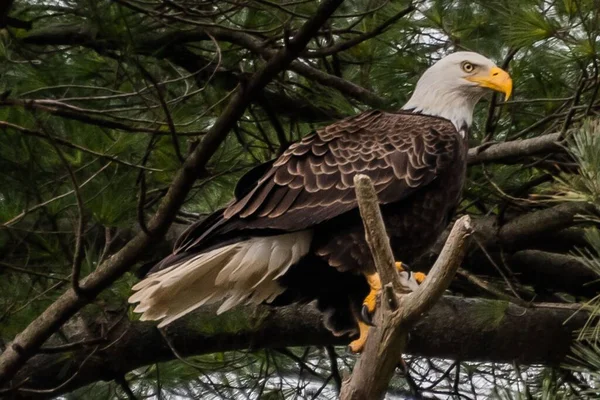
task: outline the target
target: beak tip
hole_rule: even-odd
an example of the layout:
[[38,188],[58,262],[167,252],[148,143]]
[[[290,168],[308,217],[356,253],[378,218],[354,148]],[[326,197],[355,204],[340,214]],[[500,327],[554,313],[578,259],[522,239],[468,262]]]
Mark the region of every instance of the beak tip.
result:
[[508,85],[506,85],[504,93],[505,93],[505,101],[506,101],[511,97],[513,89],[512,81],[509,77],[509,80]]

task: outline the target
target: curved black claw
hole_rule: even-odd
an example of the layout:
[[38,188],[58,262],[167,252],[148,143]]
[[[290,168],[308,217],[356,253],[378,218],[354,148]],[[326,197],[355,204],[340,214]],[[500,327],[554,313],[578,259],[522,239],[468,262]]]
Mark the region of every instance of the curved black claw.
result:
[[369,311],[367,306],[363,304],[361,311],[361,320],[366,324],[370,326],[375,326],[375,325],[372,320],[373,318],[373,314]]
[[402,270],[401,272],[406,272],[410,281],[411,278],[413,273],[412,270],[409,265],[402,262],[401,264]]

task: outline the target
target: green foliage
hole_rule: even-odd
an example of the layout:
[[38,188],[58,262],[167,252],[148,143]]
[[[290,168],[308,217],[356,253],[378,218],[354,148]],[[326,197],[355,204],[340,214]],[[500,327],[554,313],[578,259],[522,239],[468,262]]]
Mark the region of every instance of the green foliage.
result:
[[504,318],[508,308],[509,304],[508,302],[498,301],[492,301],[481,300],[478,303],[472,316],[473,319],[482,330],[493,330],[497,328]]
[[[565,400],[574,398],[580,395],[580,394],[572,390],[569,386],[564,384],[564,382],[555,369],[545,368],[534,375],[526,374],[522,373],[520,369],[517,369],[517,381],[510,387],[506,387],[496,386],[490,398],[496,400],[524,400],[528,399],[551,400]],[[527,381],[525,381],[523,376],[524,374]]]
[[[590,203],[596,210],[600,210],[600,120],[586,120],[579,128],[574,130],[567,147],[577,164],[579,173],[574,176],[562,176],[556,178],[559,191],[559,198],[564,201],[576,201]],[[591,378],[595,383],[590,387],[597,387],[599,377],[597,372],[600,368],[600,349],[598,345],[600,337],[600,324],[598,320],[600,313],[600,296],[596,296],[587,302],[585,307],[590,313],[588,320],[578,336],[579,341],[573,345],[573,353],[572,362],[569,366],[572,370],[589,373]],[[582,264],[600,276],[600,231],[597,226],[586,228],[585,238],[589,246],[578,250],[577,255]],[[596,223],[600,222],[597,214],[583,215],[579,219],[591,221]],[[590,388],[584,394],[597,396],[600,394],[597,390]]]
[[590,383],[587,389],[582,394],[591,398],[596,398],[600,396],[600,390],[598,389],[600,382],[600,374],[597,372],[600,371],[600,348],[596,342],[585,341],[583,342],[575,343],[572,348],[573,355],[570,359],[566,366],[572,370],[586,375]]
[[600,204],[600,120],[589,120],[585,122],[578,135],[574,135],[572,144],[570,147],[573,155],[579,167],[579,173],[575,178],[575,191],[584,195],[583,199],[593,204]]
[[[235,40],[236,35],[249,34],[263,46],[278,50],[318,8],[319,1],[280,1],[228,2],[72,0],[56,1],[16,0],[10,16],[33,22],[33,29],[0,28],[0,294],[0,345],[8,342],[69,287],[79,214],[69,171],[74,172],[84,204],[82,217],[85,223],[83,277],[124,246],[154,214],[182,165],[182,160],[205,136],[225,109],[235,90],[247,84],[249,76],[265,64],[265,57]],[[475,0],[392,1],[346,0],[298,62],[365,88],[384,100],[383,105],[394,111],[407,101],[423,69],[449,52],[466,49],[481,52],[501,64],[505,61],[515,83],[514,98],[491,109],[488,98],[477,108],[469,145],[539,137],[546,133],[566,131],[598,113],[598,13],[595,0]],[[232,197],[236,181],[253,166],[276,157],[281,145],[301,138],[323,125],[373,106],[327,84],[291,70],[279,74],[252,103],[202,171],[186,171],[199,175],[175,222],[188,223],[225,205]],[[323,349],[293,349],[292,357],[271,351],[229,354],[219,353],[189,359],[191,366],[178,360],[142,368],[126,375],[133,393],[140,398],[161,391],[163,398],[233,398],[245,389],[250,398],[273,399],[311,397],[323,385],[319,398],[335,398],[331,363]],[[600,124],[589,119],[566,142],[579,171],[569,169],[574,160],[540,155],[498,164],[470,167],[460,212],[496,218],[498,226],[511,217],[548,206],[548,202],[531,201],[532,195],[551,193],[556,201],[581,201],[597,204],[600,200]],[[496,398],[568,399],[573,393],[553,370],[531,370],[524,387],[494,388]],[[126,302],[136,278],[127,272],[80,313],[91,325],[116,312],[134,318]],[[462,364],[443,380],[448,397],[470,392],[477,377],[495,382],[497,368],[515,381],[515,372],[495,365]],[[377,36],[333,55],[314,57],[309,54],[376,29],[411,4],[418,10],[394,22]],[[600,275],[598,217],[586,215],[577,222],[586,224],[588,246],[577,253],[585,264]],[[261,318],[232,313],[230,319],[205,319],[192,328],[205,333],[234,332]],[[484,329],[493,329],[503,321],[509,303],[485,300],[474,317]],[[125,398],[124,387],[103,381],[77,391],[64,398]],[[448,364],[418,359],[410,367],[421,372],[423,387],[434,384]],[[171,249],[159,248],[132,263],[132,269],[161,258]],[[404,378],[396,378],[391,387],[401,397],[413,390]],[[227,33],[223,38],[203,35],[203,28],[217,26]],[[591,360],[598,355],[594,346],[576,352],[579,358]],[[354,359],[339,349],[341,365],[351,366]],[[306,367],[298,367],[301,358],[317,371],[306,379]],[[481,270],[495,284],[502,285],[495,271]],[[598,372],[600,365],[592,361],[582,371]],[[549,174],[556,182],[530,185]],[[476,388],[490,395],[494,383]],[[490,295],[469,287],[470,296]],[[52,339],[69,342],[69,335]],[[597,299],[589,303],[600,309]]]

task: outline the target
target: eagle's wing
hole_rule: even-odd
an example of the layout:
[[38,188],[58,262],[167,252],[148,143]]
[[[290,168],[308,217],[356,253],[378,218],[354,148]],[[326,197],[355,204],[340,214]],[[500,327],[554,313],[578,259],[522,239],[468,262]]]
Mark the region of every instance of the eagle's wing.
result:
[[[447,120],[415,114],[372,111],[333,124],[291,146],[271,165],[265,164],[249,173],[241,182],[236,191],[236,199],[228,206],[189,228],[179,241],[173,254],[155,266],[148,277],[133,287],[136,292],[128,301],[139,304],[134,311],[143,313],[142,319],[164,319],[159,326],[163,326],[204,304],[225,300],[219,308],[220,313],[242,302],[257,303],[272,301],[286,290],[276,280],[310,251],[312,239],[311,227],[341,215],[357,207],[353,179],[359,172],[372,178],[380,202],[389,203],[402,200],[432,181],[459,159],[461,140],[454,126]],[[267,236],[255,230],[270,230]]]
[[225,209],[223,216],[226,220],[236,219],[248,229],[267,228],[289,231],[305,229],[340,215],[357,207],[353,179],[356,174],[366,174],[371,178],[382,204],[400,201],[415,191],[431,182],[444,170],[457,160],[460,143],[458,132],[450,122],[440,118],[408,113],[386,113],[378,111],[371,111],[335,123],[291,146],[279,157],[250,191]]
[[[171,264],[181,253],[196,252],[221,243],[221,234],[255,229],[267,229],[290,232],[306,229],[340,215],[357,207],[353,179],[356,174],[366,174],[372,179],[380,202],[384,204],[400,201],[432,181],[443,171],[457,161],[461,140],[453,124],[446,119],[407,112],[389,113],[378,111],[370,111],[337,122],[314,133],[293,144],[277,159],[257,166],[240,180],[236,188],[234,201],[205,220],[191,225],[177,240],[173,256],[164,260],[152,270],[155,271]],[[226,240],[236,241],[229,233]]]

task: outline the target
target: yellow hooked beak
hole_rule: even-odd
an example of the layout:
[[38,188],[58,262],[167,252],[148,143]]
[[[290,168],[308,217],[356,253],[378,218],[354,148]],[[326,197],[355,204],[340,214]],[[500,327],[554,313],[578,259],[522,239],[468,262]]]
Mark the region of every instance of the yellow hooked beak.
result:
[[505,100],[508,100],[512,92],[512,80],[509,74],[505,71],[498,67],[494,67],[490,69],[489,75],[485,76],[475,76],[467,77],[466,79],[477,84],[482,87],[489,88],[501,92],[505,94]]

